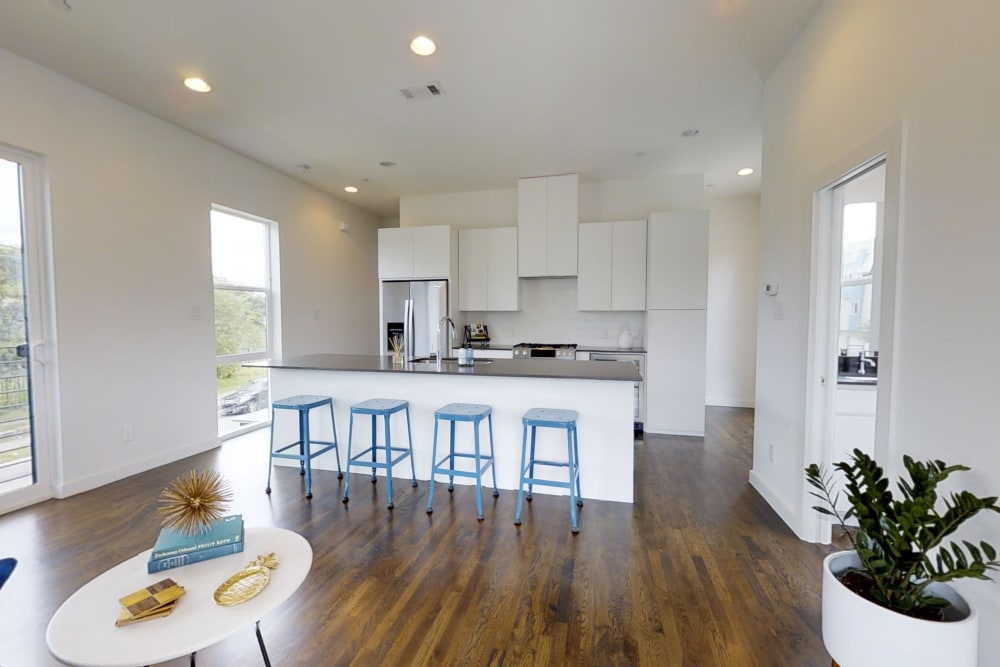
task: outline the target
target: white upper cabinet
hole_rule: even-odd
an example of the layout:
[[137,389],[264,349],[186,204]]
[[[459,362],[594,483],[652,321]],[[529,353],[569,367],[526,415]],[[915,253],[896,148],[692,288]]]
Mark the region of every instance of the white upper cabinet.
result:
[[578,310],[597,310],[601,311],[626,310],[642,311],[646,309],[646,220],[579,224]]
[[520,277],[577,276],[578,174],[520,179],[518,183],[518,269]]
[[613,233],[612,222],[588,223],[579,225],[578,242],[579,271],[577,286],[577,310],[591,310],[606,311],[611,310],[612,292],[612,239]]
[[517,238],[517,227],[508,228],[466,229],[459,231],[459,310],[464,311],[518,311]]
[[648,236],[647,308],[651,310],[664,309],[707,309],[709,218],[708,211],[699,210],[650,214]]
[[446,225],[431,226],[398,228],[384,228],[378,230],[378,270],[380,279],[449,278],[451,263],[451,228]]

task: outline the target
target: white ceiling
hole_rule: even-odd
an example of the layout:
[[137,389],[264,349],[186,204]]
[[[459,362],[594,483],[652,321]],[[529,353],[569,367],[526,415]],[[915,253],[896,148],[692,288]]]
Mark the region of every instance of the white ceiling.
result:
[[[743,166],[759,167],[761,85],[819,5],[818,0],[364,0],[1,0],[0,46],[104,93],[386,217],[397,216],[399,196],[513,187],[518,177],[576,172],[585,180],[649,177],[656,174],[704,173],[715,194],[756,192],[759,176],[737,177],[734,171]],[[436,98],[406,100],[399,89],[437,81],[447,94]],[[411,54],[407,44],[420,32],[435,40],[439,51],[426,59]],[[215,88],[208,96],[190,93],[179,82],[191,75],[205,77]],[[689,127],[701,130],[695,138],[680,137]],[[354,196],[342,191],[349,183],[361,188]],[[394,169],[380,167],[383,160],[397,163]]]

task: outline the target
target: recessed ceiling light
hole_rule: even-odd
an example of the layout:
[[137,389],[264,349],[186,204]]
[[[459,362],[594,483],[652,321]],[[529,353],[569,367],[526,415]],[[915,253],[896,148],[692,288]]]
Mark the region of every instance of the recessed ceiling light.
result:
[[743,168],[737,171],[737,175],[742,176],[746,176],[750,175],[754,173],[754,169],[752,168],[746,167],[748,168]]
[[204,93],[211,92],[212,88],[207,82],[200,78],[196,77],[191,77],[184,79],[183,84],[189,89],[195,92]]
[[396,166],[396,163],[391,161],[382,161],[379,163],[381,167],[388,168],[392,168]]
[[354,186],[345,186],[344,190],[349,193],[356,193],[358,192],[358,188]]
[[310,164],[303,163],[296,165],[297,166],[295,167],[301,171],[307,171],[311,169],[311,168]]
[[687,129],[680,134],[684,137],[693,137],[699,134],[699,130],[694,128],[690,129]]
[[432,54],[436,51],[436,45],[431,39],[423,35],[419,35],[412,40],[410,44],[411,51],[416,54],[422,56],[428,56]]

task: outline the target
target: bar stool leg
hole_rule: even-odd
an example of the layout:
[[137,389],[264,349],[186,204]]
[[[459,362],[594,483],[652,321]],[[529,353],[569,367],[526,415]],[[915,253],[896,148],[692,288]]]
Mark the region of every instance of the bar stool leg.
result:
[[[377,428],[376,424],[377,420],[377,416],[373,414],[371,417],[371,439],[372,461],[374,464],[377,459],[376,449],[377,443]],[[373,464],[372,469],[372,474],[371,481],[373,485],[377,482],[376,468]],[[388,434],[388,425],[385,430]],[[386,415],[386,421],[388,421],[388,417]],[[387,476],[391,477],[391,473]],[[390,502],[391,500],[391,493],[390,495]]]
[[[537,427],[532,424],[531,429],[530,460],[529,467],[529,479],[534,479],[536,443],[536,435]],[[529,482],[528,485],[528,491],[526,497],[529,503],[533,498],[532,493],[533,483]]]
[[572,531],[575,534],[579,532],[577,518],[577,491],[574,482],[574,477],[576,466],[574,451],[573,433],[571,428],[567,428],[567,441],[568,463],[569,480],[570,504],[570,508]]
[[345,481],[343,497],[342,501],[345,505],[349,503],[350,468],[351,455],[353,439],[353,428],[354,412],[352,411],[349,417],[349,437],[347,458],[348,466],[348,474]]
[[271,428],[270,443],[269,464],[267,484],[265,491],[268,496],[271,492],[271,476],[273,468],[274,437],[275,423],[275,411],[272,405],[271,412]]
[[338,479],[343,479],[343,473],[341,467],[339,452],[339,444],[336,433],[335,417],[332,400],[329,405],[331,417],[332,435],[332,441],[336,444],[334,449],[337,458],[338,474]]
[[493,497],[495,498],[499,496],[496,478],[496,468],[494,454],[494,447],[492,423],[492,416],[491,414],[487,416],[488,420],[490,443],[490,463],[493,481]]
[[418,485],[415,473],[415,464],[413,459],[412,444],[412,435],[410,421],[410,415],[408,405],[405,410],[407,426],[409,457],[411,465],[411,471],[412,481],[411,486],[415,489]]
[[519,480],[518,499],[516,515],[514,525],[521,526],[521,519],[523,503],[525,478],[524,475],[526,462],[527,444],[527,439],[528,425],[523,426],[522,445],[522,452],[519,476]]
[[481,421],[478,420],[472,423],[474,431],[475,460],[476,472],[475,478],[476,484],[476,494],[478,517],[478,521],[483,521],[484,517],[482,503],[481,481],[480,458],[480,427]]
[[307,493],[305,498],[308,500],[312,499],[311,486],[311,469],[310,446],[309,412],[305,410],[300,410],[300,435],[302,442],[300,446],[300,450],[304,458],[300,463],[302,470],[300,474],[304,473]]
[[580,460],[578,448],[578,433],[576,428],[574,425],[572,428],[574,455],[577,496],[576,504],[578,507],[582,507],[584,503],[582,497],[582,493],[580,489]]
[[[455,450],[456,428],[456,422],[453,420],[449,420],[450,426],[450,440],[449,469],[453,471],[455,468]],[[454,478],[454,474],[449,474],[449,481],[448,490],[451,494],[454,490],[453,482]]]
[[439,420],[436,414],[435,416],[434,425],[434,432],[432,448],[432,465],[430,486],[427,509],[427,514],[432,514],[433,510],[433,501],[435,481],[435,473],[434,473],[437,462],[436,456],[438,435],[438,428]]
[[[392,458],[391,442],[390,437],[390,414],[385,414],[384,419],[385,447],[387,459],[387,463],[391,462]],[[386,471],[388,494],[388,509],[394,509],[393,496],[393,477],[391,464],[387,466]],[[374,447],[373,449],[373,458],[374,456]],[[374,476],[374,467],[373,474]]]

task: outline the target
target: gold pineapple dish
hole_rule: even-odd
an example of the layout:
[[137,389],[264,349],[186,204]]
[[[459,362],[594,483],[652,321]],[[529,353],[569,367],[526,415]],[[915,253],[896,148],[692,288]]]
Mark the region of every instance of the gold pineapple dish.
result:
[[266,556],[259,555],[255,560],[247,564],[244,569],[230,577],[217,588],[213,596],[216,603],[222,606],[233,606],[248,601],[260,593],[269,582],[270,578],[270,570],[277,568],[281,560],[272,552]]

